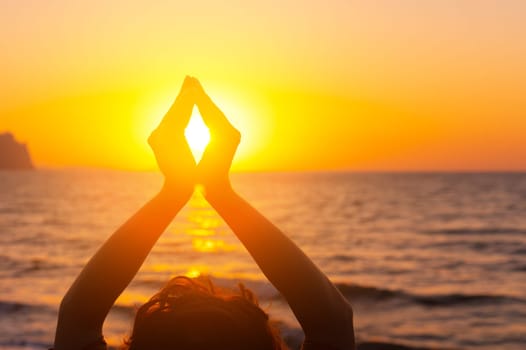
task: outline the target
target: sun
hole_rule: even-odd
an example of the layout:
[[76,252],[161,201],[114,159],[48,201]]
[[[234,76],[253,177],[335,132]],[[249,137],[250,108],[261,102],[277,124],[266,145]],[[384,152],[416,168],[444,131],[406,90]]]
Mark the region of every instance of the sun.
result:
[[209,130],[204,123],[197,109],[194,109],[191,117],[187,126],[185,130],[185,136],[195,159],[199,161],[206,147],[209,142],[210,138]]

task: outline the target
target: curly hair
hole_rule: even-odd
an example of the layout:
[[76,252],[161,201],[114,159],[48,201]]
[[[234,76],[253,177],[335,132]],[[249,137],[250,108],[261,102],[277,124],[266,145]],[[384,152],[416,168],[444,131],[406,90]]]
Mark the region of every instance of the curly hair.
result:
[[243,349],[262,350],[284,350],[288,349],[282,340],[277,329],[270,321],[268,315],[259,306],[255,295],[240,283],[238,292],[218,288],[213,285],[209,278],[203,277],[192,279],[183,276],[179,276],[172,279],[156,294],[146,303],[139,308],[136,315],[132,334],[125,342],[124,349],[133,350],[144,350],[148,349],[165,350],[171,349],[186,350],[202,350],[206,349],[227,350]]

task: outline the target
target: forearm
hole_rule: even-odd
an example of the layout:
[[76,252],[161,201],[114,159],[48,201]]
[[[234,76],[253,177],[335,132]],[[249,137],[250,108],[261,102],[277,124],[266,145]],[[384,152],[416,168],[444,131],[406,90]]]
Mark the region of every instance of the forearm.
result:
[[174,200],[172,195],[163,190],[155,196],[118,229],[103,245],[90,260],[72,285],[63,299],[60,309],[56,341],[60,343],[61,327],[68,327],[70,332],[72,328],[95,330],[101,334],[103,322],[109,310],[117,298],[133,278],[157,240],[184,204],[182,200]]
[[[284,296],[287,300],[307,335],[314,336],[320,333],[327,334],[327,327],[335,328],[352,326],[352,312],[350,306],[339,292],[327,278],[303,252],[274,225],[233,191],[227,190],[220,194],[215,194],[207,199],[232,229],[250,253],[265,275]],[[335,334],[344,333],[350,331],[344,329],[340,330],[334,329]]]

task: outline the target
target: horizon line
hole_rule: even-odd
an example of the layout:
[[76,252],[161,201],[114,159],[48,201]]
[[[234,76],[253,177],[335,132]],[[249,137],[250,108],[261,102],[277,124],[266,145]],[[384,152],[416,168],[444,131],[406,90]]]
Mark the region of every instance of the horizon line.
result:
[[[499,173],[503,174],[516,173],[526,173],[526,168],[522,169],[365,169],[337,168],[327,169],[277,169],[237,170],[231,170],[232,174],[285,173],[340,173],[373,174],[377,173],[408,174],[424,174],[429,173],[438,174],[442,173],[447,174],[468,174]],[[37,171],[41,170],[45,171],[62,170],[77,170],[108,171],[123,172],[146,173],[162,173],[157,169],[141,169],[115,168],[99,166],[35,166],[34,169],[28,171]],[[7,169],[0,169],[1,170],[9,170]]]

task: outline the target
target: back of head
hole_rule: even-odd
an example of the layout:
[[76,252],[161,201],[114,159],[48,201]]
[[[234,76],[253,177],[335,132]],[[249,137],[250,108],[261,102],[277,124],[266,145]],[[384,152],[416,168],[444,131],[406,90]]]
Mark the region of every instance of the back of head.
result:
[[269,321],[268,315],[258,306],[257,301],[252,292],[246,289],[241,285],[238,293],[230,292],[214,287],[210,280],[205,278],[195,279],[190,279],[186,277],[177,277],[169,281],[165,287],[138,310],[131,338],[126,342],[130,350],[139,350],[154,349],[163,350],[174,349],[183,350],[226,349],[233,350],[237,349],[270,350],[286,349],[277,331]]

